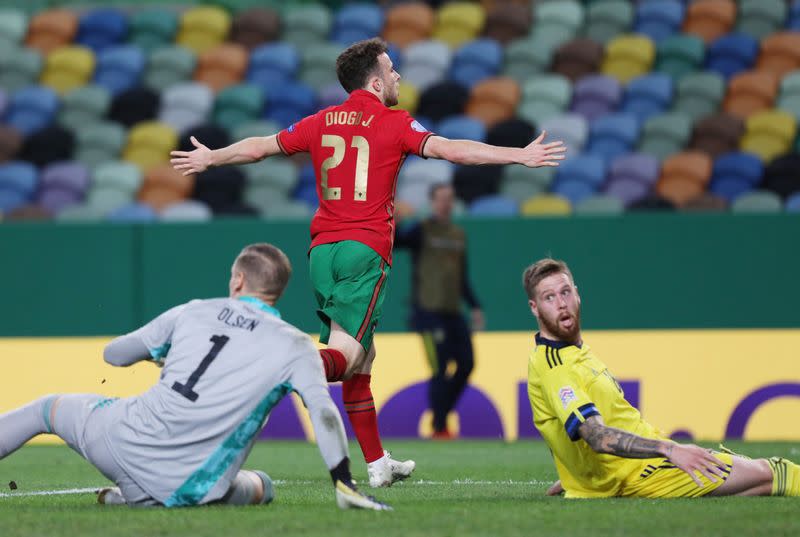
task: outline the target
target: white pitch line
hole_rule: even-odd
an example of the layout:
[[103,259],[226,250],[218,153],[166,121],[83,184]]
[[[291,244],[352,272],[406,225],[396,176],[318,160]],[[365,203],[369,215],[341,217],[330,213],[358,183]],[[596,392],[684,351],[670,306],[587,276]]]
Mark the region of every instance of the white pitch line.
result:
[[105,488],[102,486],[96,486],[98,487],[86,488],[78,488],[58,490],[23,491],[22,492],[0,493],[0,498],[22,497],[41,496],[69,495],[76,494],[80,494],[95,493],[102,488]]
[[[432,486],[448,486],[452,485],[463,486],[535,486],[551,485],[553,481],[545,481],[533,480],[529,481],[503,480],[496,481],[485,480],[458,479],[450,481],[416,480],[405,481],[409,485]],[[106,486],[96,486],[89,488],[77,488],[57,490],[24,491],[18,492],[0,493],[0,498],[71,495],[95,493]],[[319,481],[304,480],[274,480],[274,485],[314,485],[319,483]]]

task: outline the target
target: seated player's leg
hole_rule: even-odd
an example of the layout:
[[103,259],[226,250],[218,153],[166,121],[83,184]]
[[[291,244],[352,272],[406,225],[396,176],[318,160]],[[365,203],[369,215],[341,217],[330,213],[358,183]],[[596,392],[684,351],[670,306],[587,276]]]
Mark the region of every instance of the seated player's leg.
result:
[[733,455],[727,453],[713,452],[714,456],[720,461],[720,469],[728,476],[724,479],[711,480],[697,472],[697,476],[704,486],[698,486],[694,479],[689,474],[678,468],[667,459],[649,459],[643,460],[640,466],[624,483],[618,495],[628,497],[659,498],[697,497],[708,495],[720,488],[730,476],[733,460]]
[[240,470],[232,482],[229,490],[218,503],[229,505],[250,505],[269,504],[274,498],[274,491],[271,478],[265,473],[260,471]]
[[719,496],[737,495],[742,496],[800,496],[800,467],[792,462],[783,458],[760,459],[751,459],[739,456],[734,456],[733,470],[725,484],[713,492],[712,495]]
[[50,425],[52,421],[51,414],[53,403],[59,399],[60,395],[49,395],[34,401],[22,407],[4,414],[0,415],[0,459],[4,458],[18,449],[28,441],[37,435],[53,432]]

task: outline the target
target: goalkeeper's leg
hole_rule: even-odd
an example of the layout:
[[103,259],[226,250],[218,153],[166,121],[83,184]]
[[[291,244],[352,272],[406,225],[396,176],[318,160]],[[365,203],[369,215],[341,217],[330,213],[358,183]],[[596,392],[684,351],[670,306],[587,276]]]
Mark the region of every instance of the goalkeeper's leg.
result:
[[18,449],[28,441],[39,434],[53,433],[52,427],[54,407],[62,396],[58,395],[48,395],[10,412],[0,415],[0,459],[4,458]]

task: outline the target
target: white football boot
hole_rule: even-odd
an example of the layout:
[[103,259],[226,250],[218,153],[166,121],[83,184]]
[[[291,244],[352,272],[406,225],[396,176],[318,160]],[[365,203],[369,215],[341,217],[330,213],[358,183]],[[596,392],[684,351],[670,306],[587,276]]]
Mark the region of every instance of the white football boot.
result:
[[126,505],[127,503],[124,498],[119,487],[107,487],[99,490],[97,500],[99,504],[106,505]]
[[374,488],[387,487],[398,481],[402,481],[410,476],[414,470],[416,465],[413,460],[399,461],[392,459],[390,453],[384,450],[384,456],[381,458],[368,464],[368,473],[370,486]]

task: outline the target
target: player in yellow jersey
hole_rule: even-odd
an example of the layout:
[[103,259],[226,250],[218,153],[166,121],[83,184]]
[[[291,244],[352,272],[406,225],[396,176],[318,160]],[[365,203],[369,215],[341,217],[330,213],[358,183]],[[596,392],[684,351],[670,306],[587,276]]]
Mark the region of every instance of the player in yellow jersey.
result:
[[538,322],[540,331],[536,335],[536,347],[530,358],[528,388],[535,424],[552,452],[559,478],[547,493],[553,495],[564,492],[567,498],[620,497],[645,497],[650,498],[746,495],[800,496],[800,466],[781,458],[751,459],[728,452],[717,452],[689,444],[679,444],[670,440],[641,417],[640,413],[625,400],[622,390],[606,366],[582,339],[580,325],[580,297],[569,269],[564,262],[546,258],[528,267],[523,274],[523,282],[532,312]]

